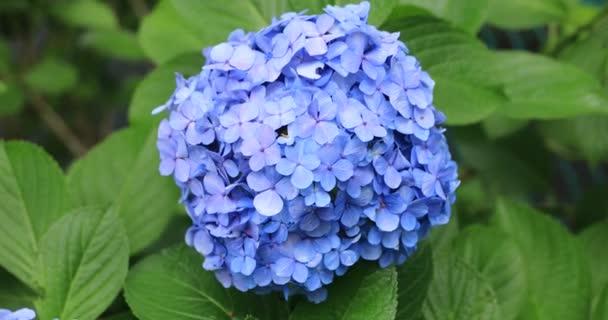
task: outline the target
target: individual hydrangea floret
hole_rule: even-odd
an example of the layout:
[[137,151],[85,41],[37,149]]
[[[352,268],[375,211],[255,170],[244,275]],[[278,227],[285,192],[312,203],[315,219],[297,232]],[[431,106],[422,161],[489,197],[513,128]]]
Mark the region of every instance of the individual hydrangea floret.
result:
[[24,308],[14,311],[13,311],[5,309],[0,309],[0,320],[32,320],[36,317],[36,313],[32,310],[28,308]]
[[171,175],[182,191],[182,200],[193,223],[186,235],[186,243],[204,256],[203,268],[213,271],[223,286],[259,292],[281,291],[287,296],[303,293],[314,303],[326,299],[326,286],[360,260],[374,260],[382,267],[403,263],[413,252],[432,227],[448,223],[458,184],[457,167],[451,157],[441,124],[446,117],[433,106],[433,81],[394,33],[384,32],[366,23],[370,4],[364,2],[358,5],[327,6],[323,15],[287,13],[256,33],[233,32],[226,42],[204,50],[206,62],[200,73],[188,79],[177,74],[177,88],[166,104],[156,109],[169,111],[169,117],[161,122],[158,132],[161,175]]

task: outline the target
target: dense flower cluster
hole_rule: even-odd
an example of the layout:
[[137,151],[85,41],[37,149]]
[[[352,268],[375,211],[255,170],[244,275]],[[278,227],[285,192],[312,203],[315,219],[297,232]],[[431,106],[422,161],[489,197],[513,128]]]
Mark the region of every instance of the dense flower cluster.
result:
[[36,317],[36,313],[32,310],[27,308],[23,308],[15,311],[14,312],[6,309],[0,309],[0,320],[32,320]]
[[308,16],[289,12],[257,33],[232,32],[227,42],[205,50],[206,63],[199,75],[186,79],[177,75],[177,89],[165,105],[155,111],[169,110],[170,117],[161,122],[158,133],[158,146],[161,156],[160,173],[172,176],[182,191],[182,199],[193,222],[185,241],[205,257],[203,267],[213,271],[224,286],[260,292],[282,290],[286,296],[304,292],[311,301],[320,302],[327,296],[324,286],[332,282],[334,276],[343,274],[360,259],[377,260],[382,267],[404,262],[431,227],[447,223],[458,183],[456,165],[451,158],[441,124],[446,118],[432,106],[433,81],[394,33],[383,32],[366,23],[369,3],[343,7],[327,6],[324,14]]

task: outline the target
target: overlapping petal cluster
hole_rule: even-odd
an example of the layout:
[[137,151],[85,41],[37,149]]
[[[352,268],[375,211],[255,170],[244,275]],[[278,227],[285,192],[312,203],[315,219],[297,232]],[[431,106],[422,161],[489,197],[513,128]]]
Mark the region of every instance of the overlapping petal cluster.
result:
[[161,122],[158,133],[158,146],[161,158],[160,173],[172,176],[182,191],[182,199],[193,222],[185,241],[205,257],[203,267],[214,272],[222,285],[244,291],[254,289],[258,292],[281,290],[287,295],[304,292],[311,301],[319,302],[326,298],[325,286],[361,259],[378,261],[381,267],[402,263],[413,253],[419,240],[425,237],[431,227],[447,223],[458,183],[456,165],[451,158],[441,124],[446,118],[433,107],[433,81],[394,33],[383,32],[366,23],[369,3],[343,7],[327,6],[321,15],[286,14],[257,33],[233,32],[226,42],[205,50],[206,63],[199,75],[186,79],[177,75],[177,88],[166,104],[156,111],[168,109],[170,117]]
[[28,308],[24,308],[14,311],[13,311],[5,309],[0,309],[0,320],[32,320],[36,317],[36,313],[32,310]]

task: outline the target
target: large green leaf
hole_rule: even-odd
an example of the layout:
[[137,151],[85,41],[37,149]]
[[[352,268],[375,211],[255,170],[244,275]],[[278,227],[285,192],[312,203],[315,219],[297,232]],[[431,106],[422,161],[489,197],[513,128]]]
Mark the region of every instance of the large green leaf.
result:
[[62,171],[52,158],[39,147],[29,143],[21,142],[0,142],[0,222],[0,261],[0,265],[31,287],[37,287],[37,275],[35,271],[39,247],[39,241],[50,226],[64,214],[64,209],[67,201],[65,181]]
[[[138,32],[137,37],[140,45],[146,55],[158,64],[162,64],[177,56],[187,53],[200,53],[202,48],[211,44],[181,17],[169,0],[163,0],[158,3],[152,12],[143,19]],[[207,28],[210,30],[215,30],[215,28]],[[204,21],[202,15],[200,20]]]
[[35,304],[38,315],[42,320],[59,319],[95,319],[109,306],[121,288],[128,270],[128,241],[123,226],[113,210],[88,207],[78,209],[59,220],[50,228],[41,241],[39,273],[44,294]]
[[397,273],[394,267],[381,269],[374,263],[359,263],[342,278],[336,278],[334,283],[328,289],[328,297],[325,302],[318,304],[303,302],[297,304],[289,319],[294,320],[301,320],[312,319],[316,320],[335,319],[364,320],[372,319],[377,320],[391,320],[395,318],[398,300],[397,295]]
[[530,53],[510,51],[496,52],[493,64],[487,68],[488,77],[493,74],[503,85],[504,92],[510,101],[498,110],[502,114],[515,118],[538,119],[549,119],[569,117],[575,115],[589,113],[608,114],[608,100],[599,82],[589,74],[576,67],[539,55]]
[[482,25],[486,17],[490,0],[470,0],[466,1],[456,0],[400,0],[400,3],[404,5],[414,5],[425,9],[431,12],[436,16],[451,22],[473,34],[477,32]]
[[523,29],[541,25],[552,22],[556,22],[566,20],[568,13],[568,9],[563,0],[490,0],[490,9],[488,13],[488,22],[503,28],[519,29]]
[[[151,113],[153,109],[165,103],[169,98],[175,88],[175,72],[182,73],[185,77],[200,72],[201,67],[204,63],[204,59],[200,53],[179,56],[150,72],[138,85],[132,97],[129,109],[129,121],[132,123],[145,122],[149,122],[153,117]],[[157,120],[162,117],[156,116]]]
[[180,245],[163,251],[162,253],[150,256],[139,263],[129,272],[125,287],[126,299],[131,309],[138,318],[150,320],[215,319],[242,319],[249,315],[264,319],[286,319],[287,306],[275,296],[259,296],[252,293],[244,294],[232,289],[226,289],[220,284],[212,273],[204,270],[201,266],[203,258],[195,250],[184,245]]
[[587,265],[581,249],[574,237],[555,221],[549,217],[523,204],[500,199],[497,205],[495,223],[515,241],[523,257],[528,286],[527,306],[524,312],[526,318],[533,317],[537,319],[558,319],[567,320],[588,319],[590,304],[590,279]]
[[524,304],[527,286],[522,256],[515,242],[496,228],[475,225],[466,229],[453,241],[454,253],[476,270],[490,283],[495,292],[501,311],[501,319],[515,319]]
[[431,247],[429,244],[424,244],[402,265],[397,267],[398,292],[398,302],[397,313],[395,319],[399,320],[412,319],[418,319],[422,317],[422,308],[433,274],[433,263]]
[[147,125],[143,124],[114,133],[104,141],[91,150],[88,154],[74,163],[68,174],[68,184],[75,206],[92,205],[107,205],[112,204],[116,209],[125,226],[130,243],[131,253],[136,253],[148,245],[160,236],[174,211],[178,200],[178,188],[173,185],[171,180],[160,176],[157,169],[159,160],[156,145],[156,130]]
[[65,1],[52,7],[52,11],[54,15],[65,23],[72,26],[96,29],[112,29],[118,27],[118,21],[111,7],[101,1],[91,0],[73,0],[69,1]]
[[436,255],[434,261],[435,271],[424,307],[424,316],[425,320],[466,319],[486,320],[501,319],[496,295],[490,283],[473,267],[463,261],[455,254],[445,251],[442,255]]
[[578,237],[581,244],[582,250],[587,259],[588,259],[591,271],[593,296],[598,296],[603,288],[608,285],[608,254],[605,246],[608,241],[608,221],[598,223],[594,224],[583,231]]
[[428,71],[437,84],[434,91],[435,97],[435,104],[448,118],[447,123],[453,125],[461,125],[475,123],[485,118],[507,101],[499,88],[499,83],[487,83],[478,71],[486,67],[493,58],[489,51],[476,39],[470,35],[451,26],[446,22],[431,17],[410,17],[405,19],[390,20],[385,26],[390,30],[400,32],[402,39],[415,57],[420,60],[423,68]]
[[25,76],[25,83],[32,89],[46,93],[55,94],[60,94],[70,89],[75,86],[78,78],[78,74],[76,68],[71,64],[55,58],[47,58],[35,65],[29,70]]

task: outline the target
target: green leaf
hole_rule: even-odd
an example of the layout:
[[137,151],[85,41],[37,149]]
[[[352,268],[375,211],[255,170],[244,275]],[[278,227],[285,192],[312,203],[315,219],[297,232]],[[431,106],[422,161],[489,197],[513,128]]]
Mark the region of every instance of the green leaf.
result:
[[128,241],[123,227],[112,209],[106,210],[90,207],[78,209],[59,220],[50,228],[41,241],[39,273],[45,294],[35,304],[40,319],[95,319],[109,306],[121,288],[128,270]]
[[604,68],[608,63],[608,17],[605,17],[593,25],[591,30],[579,34],[578,38],[570,44],[559,51],[557,56],[560,60],[568,62],[575,65],[593,75],[602,83],[607,84],[604,72]]
[[289,319],[296,320],[312,319],[316,320],[335,319],[366,320],[370,319],[379,320],[390,320],[395,319],[397,308],[397,273],[394,267],[381,269],[374,263],[365,264],[360,262],[341,278],[336,278],[334,283],[328,289],[328,297],[326,301],[320,304],[313,304],[305,301],[297,304]]
[[414,319],[418,319],[422,317],[422,308],[433,274],[433,263],[431,247],[428,243],[420,246],[418,250],[402,265],[397,267],[398,293],[398,305],[395,320]]
[[496,228],[474,225],[462,231],[453,242],[455,255],[459,257],[478,272],[490,283],[496,295],[501,312],[501,319],[515,319],[525,302],[526,286],[525,268],[521,254],[515,242]]
[[125,30],[98,30],[96,31],[91,31],[84,35],[81,40],[85,46],[90,47],[104,55],[126,60],[142,60],[144,57],[143,53],[137,42],[136,36],[130,32]]
[[492,59],[490,52],[476,39],[470,35],[451,26],[445,22],[431,17],[409,17],[409,18],[389,21],[385,26],[390,30],[400,32],[402,39],[416,58],[420,60],[423,68],[428,71],[436,83],[434,92],[436,107],[447,115],[447,124],[454,125],[463,125],[478,122],[488,116],[503,104],[506,100],[497,84],[486,84],[477,70],[483,70]]
[[589,74],[576,67],[539,55],[530,53],[509,51],[495,53],[495,63],[487,69],[488,74],[492,74],[504,84],[504,92],[510,101],[498,110],[502,114],[514,118],[537,119],[551,119],[568,117],[579,114],[590,113],[608,114],[608,101],[599,82]]
[[75,86],[78,78],[77,71],[73,65],[55,58],[46,58],[46,59],[32,67],[25,76],[25,83],[34,90],[52,94],[60,94],[70,89]]
[[538,128],[545,139],[549,148],[563,156],[568,158],[579,159],[584,159],[593,164],[608,159],[608,116],[584,115],[567,119],[548,121],[544,121],[538,124]]
[[142,319],[157,320],[170,319],[174,320],[189,319],[242,319],[248,315],[252,315],[261,319],[286,319],[286,305],[274,296],[259,296],[252,293],[248,294],[240,293],[233,289],[224,289],[212,273],[202,269],[202,257],[195,249],[181,245],[165,250],[161,253],[147,257],[135,266],[129,273],[125,286],[126,299],[131,309],[138,318]]
[[509,118],[496,114],[494,114],[489,117],[485,119],[481,123],[484,130],[487,136],[491,139],[496,139],[507,136],[521,129],[527,125],[528,121],[524,119],[519,119]]
[[0,235],[0,265],[32,288],[37,288],[37,275],[35,271],[39,247],[39,241],[50,226],[63,215],[67,200],[65,181],[62,171],[54,160],[39,147],[29,143],[21,142],[0,142],[0,222]]
[[459,81],[457,78],[444,77],[436,73],[432,76],[436,83],[434,94],[434,100],[436,107],[447,116],[446,124],[451,125],[466,125],[476,123],[484,119],[489,116],[504,103],[504,98],[496,91],[489,89],[485,89],[473,84]]
[[568,9],[561,0],[511,0],[507,1],[501,0],[491,0],[488,15],[488,22],[497,26],[510,29],[526,29],[537,26],[546,24],[552,22],[558,22],[566,19],[568,15]]
[[75,0],[73,1],[66,1],[52,7],[52,13],[59,19],[66,24],[76,27],[81,27],[95,29],[114,29],[118,27],[118,21],[111,7],[101,1],[91,0]]
[[[151,13],[142,20],[137,36],[140,45],[146,55],[158,64],[162,64],[177,56],[187,53],[200,53],[202,48],[208,45],[202,35],[198,34],[177,12],[169,0],[164,0],[159,2]],[[215,28],[209,28],[211,31]]]
[[[452,140],[458,147],[458,152],[461,158],[461,164],[476,170],[486,186],[486,192],[493,192],[496,194],[503,194],[521,195],[526,193],[544,191],[549,188],[549,184],[544,177],[518,154],[514,152],[502,145],[480,138],[476,132],[461,134],[457,131]],[[516,176],[512,172],[517,172]]]
[[455,0],[400,0],[401,5],[414,5],[425,9],[431,12],[436,16],[451,22],[472,34],[476,34],[481,27],[486,17],[490,0],[471,0],[467,1]]
[[37,297],[35,292],[6,271],[0,267],[0,283],[3,283],[0,287],[0,304],[1,308],[13,310],[26,307],[32,308],[34,299]]
[[14,114],[18,112],[23,108],[24,102],[24,98],[22,93],[18,87],[14,84],[10,83],[6,83],[4,92],[0,92],[0,116],[8,116]]
[[[169,98],[175,89],[175,72],[181,73],[185,76],[193,75],[199,72],[201,67],[204,63],[204,59],[200,53],[179,56],[152,71],[140,82],[135,91],[132,98],[129,109],[129,119],[130,123],[148,122],[154,117],[151,113],[153,109],[165,103]],[[162,117],[156,116],[157,120]]]
[[606,250],[605,244],[608,243],[608,221],[605,221],[594,224],[587,228],[580,234],[578,235],[578,239],[581,243],[582,251],[588,260],[591,272],[592,282],[592,296],[598,296],[603,288],[608,285],[608,257]]
[[595,301],[594,311],[593,312],[591,320],[604,320],[608,319],[608,286],[605,286],[601,293],[597,298]]
[[528,297],[527,309],[523,311],[528,317],[534,315],[536,319],[558,319],[565,320],[588,319],[590,304],[590,278],[583,254],[576,240],[559,224],[549,217],[523,204],[500,199],[497,205],[495,220],[496,225],[509,235],[516,243],[523,257],[528,286]]
[[96,146],[84,157],[75,162],[68,174],[68,186],[71,192],[74,206],[95,205],[113,205],[126,228],[132,254],[136,253],[151,243],[161,235],[175,209],[176,204],[179,198],[178,189],[169,178],[161,177],[157,168],[159,161],[156,146],[156,130],[147,125],[143,124],[114,133],[104,141]]
[[457,255],[447,252],[441,255],[436,255],[434,261],[435,269],[434,274],[424,307],[424,319],[428,320],[463,319],[475,319],[480,320],[501,319],[496,295],[490,283],[478,272],[471,266],[462,261]]

